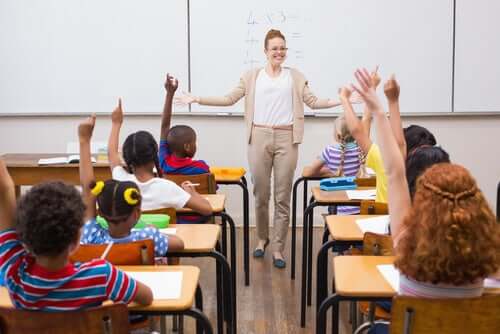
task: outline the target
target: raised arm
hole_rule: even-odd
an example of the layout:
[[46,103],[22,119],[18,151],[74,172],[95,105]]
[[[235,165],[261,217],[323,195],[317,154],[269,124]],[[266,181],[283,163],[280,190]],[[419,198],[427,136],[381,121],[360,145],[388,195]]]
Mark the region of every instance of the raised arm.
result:
[[174,94],[178,87],[178,80],[169,74],[167,72],[166,80],[164,85],[166,92],[165,100],[163,109],[161,125],[160,140],[166,140],[167,138],[171,123],[172,107]]
[[14,183],[8,171],[4,161],[0,158],[0,231],[14,227],[14,220],[16,201],[15,192],[15,188]]
[[344,116],[348,127],[350,132],[364,153],[367,154],[372,144],[372,142],[369,136],[366,132],[362,122],[359,119],[354,112],[351,102],[350,103],[351,90],[345,87],[341,88],[339,96],[343,106],[344,110]]
[[[366,107],[366,104],[364,107],[363,113],[362,120],[361,120],[364,127],[365,132],[369,138],[370,136],[371,129],[372,115],[370,109]],[[371,79],[374,86],[376,90],[381,81],[381,79],[378,73],[378,70],[379,66],[377,65],[373,72],[371,74]]]
[[79,124],[78,131],[80,150],[80,158],[79,165],[80,181],[82,188],[82,196],[86,206],[85,221],[96,218],[96,197],[91,193],[90,184],[95,182],[95,178],[91,159],[90,144],[95,122],[95,114]]
[[406,179],[405,166],[404,161],[391,129],[390,121],[387,118],[373,87],[368,71],[364,70],[357,70],[355,74],[359,87],[353,86],[353,89],[357,91],[364,100],[367,107],[373,112],[380,149],[388,182],[388,200],[391,230],[394,242],[394,245],[396,245],[402,233],[401,224],[411,205],[409,192]]
[[120,131],[123,121],[123,117],[122,102],[120,97],[117,107],[113,111],[111,116],[112,124],[110,135],[108,141],[108,159],[111,171],[117,166],[121,166],[121,161],[120,156],[118,152]]
[[389,111],[391,128],[394,136],[396,140],[397,144],[404,159],[406,159],[406,142],[404,136],[400,114],[399,100],[400,90],[399,84],[396,80],[393,74],[388,81],[384,85],[384,92],[387,98],[388,102]]

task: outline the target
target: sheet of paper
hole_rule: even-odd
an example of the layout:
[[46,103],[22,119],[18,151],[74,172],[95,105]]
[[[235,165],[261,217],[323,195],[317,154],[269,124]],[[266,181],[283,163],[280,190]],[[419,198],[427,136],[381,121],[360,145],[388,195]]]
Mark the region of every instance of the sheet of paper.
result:
[[171,228],[167,228],[159,229],[159,230],[162,234],[171,235],[176,235],[176,228],[174,227],[169,227]]
[[130,271],[126,273],[131,277],[150,287],[152,291],[155,300],[168,299],[178,299],[181,297],[182,283],[183,274],[181,271],[175,272],[140,272]]
[[399,291],[399,284],[400,274],[398,270],[392,264],[389,264],[385,265],[377,265],[377,268],[381,274],[382,274],[386,281],[390,284],[393,289],[397,292]]
[[64,164],[68,163],[68,161],[67,157],[53,157],[55,158],[51,158],[39,159],[38,164],[41,165],[60,164]]
[[389,230],[389,215],[385,215],[383,216],[374,217],[372,218],[356,219],[356,223],[360,229],[363,233],[367,232],[371,232],[379,234],[388,234]]
[[346,193],[349,199],[354,200],[374,200],[376,196],[376,190],[374,189],[370,189],[368,190],[346,190]]
[[500,288],[500,280],[490,278],[486,278],[484,281],[484,287],[487,288]]

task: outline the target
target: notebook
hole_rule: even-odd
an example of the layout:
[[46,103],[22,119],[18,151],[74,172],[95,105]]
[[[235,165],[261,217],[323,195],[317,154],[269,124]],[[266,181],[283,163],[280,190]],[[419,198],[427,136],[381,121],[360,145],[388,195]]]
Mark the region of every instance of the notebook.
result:
[[154,300],[169,299],[179,299],[181,296],[183,273],[180,271],[158,272],[145,272],[127,271],[126,273],[131,277],[140,282],[146,285],[152,289]]
[[355,221],[358,226],[363,233],[370,232],[381,234],[389,234],[389,215],[380,216],[371,218],[357,219]]
[[[80,159],[80,157],[77,153],[76,155],[70,155],[66,157],[62,157],[46,158],[39,159],[38,164],[41,165],[65,164],[74,163],[78,163]],[[96,162],[96,160],[94,157],[91,157],[92,164]]]

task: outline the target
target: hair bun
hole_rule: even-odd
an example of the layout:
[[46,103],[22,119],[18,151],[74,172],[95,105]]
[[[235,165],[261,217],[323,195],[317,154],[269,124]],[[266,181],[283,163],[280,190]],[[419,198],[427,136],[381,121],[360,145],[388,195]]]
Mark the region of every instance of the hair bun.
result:
[[139,191],[135,188],[134,188],[130,187],[132,188],[127,188],[124,192],[124,198],[126,202],[130,205],[136,205],[139,201],[141,197]]
[[103,181],[96,181],[98,182],[92,181],[89,186],[90,186],[91,190],[91,192],[94,196],[98,196],[102,191],[105,185]]

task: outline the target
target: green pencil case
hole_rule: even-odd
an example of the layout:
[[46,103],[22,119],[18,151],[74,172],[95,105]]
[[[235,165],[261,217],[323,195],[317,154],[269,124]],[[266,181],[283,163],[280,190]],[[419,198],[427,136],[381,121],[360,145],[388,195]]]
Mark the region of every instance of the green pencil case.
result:
[[[142,229],[148,226],[148,225],[152,225],[159,229],[168,228],[170,221],[170,216],[165,214],[142,214],[139,219],[134,228],[138,229]],[[106,220],[101,216],[97,216],[96,220],[98,224],[99,224],[104,228],[108,228],[108,224]]]

